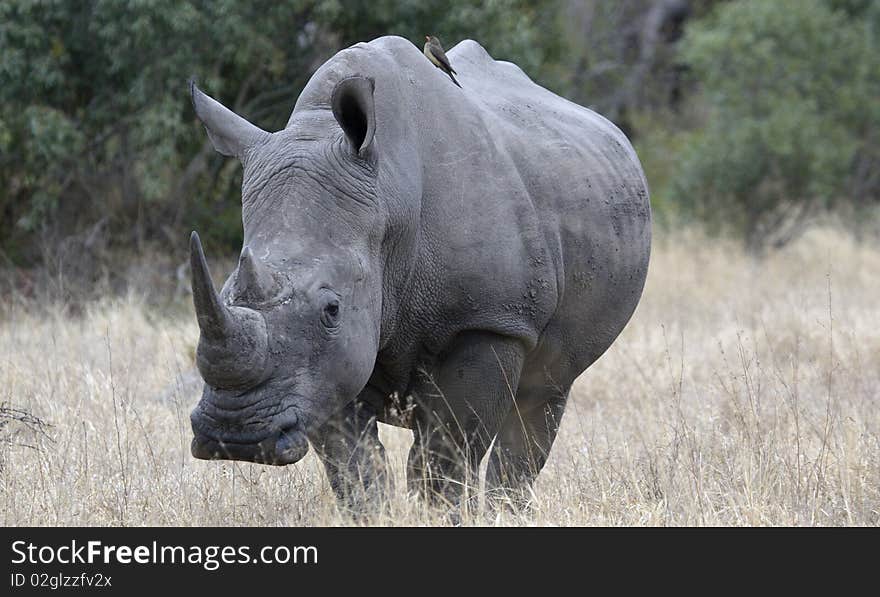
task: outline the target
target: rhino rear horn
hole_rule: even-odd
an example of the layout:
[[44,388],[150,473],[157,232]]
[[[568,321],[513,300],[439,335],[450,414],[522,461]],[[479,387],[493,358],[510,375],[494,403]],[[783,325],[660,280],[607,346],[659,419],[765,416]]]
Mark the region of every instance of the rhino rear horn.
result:
[[271,134],[252,124],[203,92],[197,87],[194,81],[190,81],[190,91],[192,104],[198,118],[202,122],[215,149],[220,153],[227,156],[233,156],[242,159],[247,149],[253,146]]
[[269,269],[262,260],[255,258],[250,248],[245,246],[240,257],[236,279],[236,284],[240,292],[244,295],[259,301],[271,298],[278,286]]

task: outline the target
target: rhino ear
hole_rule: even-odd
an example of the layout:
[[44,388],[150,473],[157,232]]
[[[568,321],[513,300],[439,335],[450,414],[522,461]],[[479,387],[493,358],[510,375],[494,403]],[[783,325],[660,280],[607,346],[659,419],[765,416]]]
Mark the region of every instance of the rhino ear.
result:
[[332,94],[331,103],[333,115],[345,133],[355,153],[363,156],[372,144],[375,132],[374,79],[361,76],[351,76],[340,81],[335,87]]
[[270,134],[250,123],[201,91],[196,85],[194,81],[190,81],[191,100],[196,114],[203,124],[216,151],[224,155],[242,158],[246,150]]

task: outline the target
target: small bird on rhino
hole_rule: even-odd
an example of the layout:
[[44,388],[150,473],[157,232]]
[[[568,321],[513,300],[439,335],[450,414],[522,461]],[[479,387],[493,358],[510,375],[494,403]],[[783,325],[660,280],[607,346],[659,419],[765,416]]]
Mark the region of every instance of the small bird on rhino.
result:
[[456,71],[452,67],[438,38],[434,36],[425,36],[426,42],[424,46],[424,54],[434,65],[448,75],[453,82],[460,88],[462,87],[455,78]]

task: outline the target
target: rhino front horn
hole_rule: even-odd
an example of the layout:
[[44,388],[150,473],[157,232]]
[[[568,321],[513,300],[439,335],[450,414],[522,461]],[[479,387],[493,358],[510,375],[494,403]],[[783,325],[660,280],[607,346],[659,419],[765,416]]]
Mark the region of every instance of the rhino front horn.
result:
[[190,254],[192,278],[192,289],[194,305],[200,329],[204,336],[214,338],[221,338],[228,325],[228,315],[217,294],[207,264],[198,233],[193,230],[190,241]]
[[249,308],[224,305],[215,289],[198,234],[193,231],[190,242],[193,301],[201,333],[197,353],[197,365],[206,383],[217,388],[240,389],[254,386],[263,379],[268,351],[268,337],[265,321],[261,313]]

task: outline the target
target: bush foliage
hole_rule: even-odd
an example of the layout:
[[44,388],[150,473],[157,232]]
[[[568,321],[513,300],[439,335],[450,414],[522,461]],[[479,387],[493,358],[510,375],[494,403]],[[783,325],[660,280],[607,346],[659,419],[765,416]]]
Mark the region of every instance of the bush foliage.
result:
[[673,189],[683,208],[706,218],[736,223],[751,246],[759,246],[767,242],[782,243],[798,232],[809,215],[845,199],[863,203],[878,200],[880,157],[877,135],[880,121],[880,4],[873,2],[831,2],[824,0],[747,0],[723,4],[711,16],[690,26],[681,47],[681,59],[688,64],[699,82],[706,107],[705,125],[697,130],[681,152]]
[[479,38],[493,53],[519,61],[528,71],[537,69],[551,45],[537,42],[541,14],[534,9],[540,3],[515,0],[491,0],[478,6],[450,1],[371,2],[298,0],[240,2],[236,0],[89,0],[85,2],[6,0],[0,8],[0,248],[15,261],[30,261],[39,255],[40,245],[79,231],[102,228],[109,243],[138,248],[151,241],[180,244],[185,229],[210,220],[205,228],[215,241],[233,247],[240,238],[238,192],[240,173],[238,165],[214,155],[189,105],[186,81],[192,75],[214,96],[267,130],[283,128],[298,94],[313,71],[337,50],[362,40],[396,32],[417,42],[430,32],[452,41],[468,36]]
[[385,34],[399,34],[419,45],[425,33],[436,33],[449,46],[466,37],[476,38],[496,57],[515,61],[539,83],[609,116],[633,138],[643,158],[660,215],[669,211],[735,224],[752,244],[785,240],[813,212],[844,200],[864,204],[877,201],[880,172],[878,35],[880,3],[867,0],[623,0],[611,3],[598,0],[489,0],[482,2],[400,0],[184,1],[158,0],[7,0],[0,4],[0,259],[5,263],[36,264],[61,245],[130,249],[182,247],[187,229],[202,228],[209,244],[234,250],[240,241],[239,165],[213,153],[190,108],[185,82],[192,75],[215,97],[268,131],[282,128],[299,92],[315,69],[340,48]]

